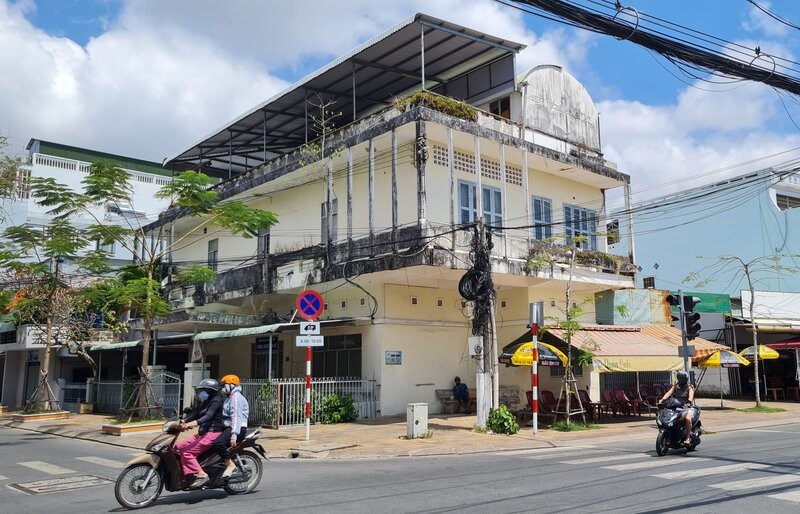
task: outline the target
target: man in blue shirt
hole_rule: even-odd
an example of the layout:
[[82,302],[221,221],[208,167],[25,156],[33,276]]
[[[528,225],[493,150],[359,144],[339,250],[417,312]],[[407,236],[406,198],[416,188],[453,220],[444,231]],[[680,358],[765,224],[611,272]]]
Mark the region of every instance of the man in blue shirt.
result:
[[464,383],[462,383],[460,377],[456,376],[454,379],[455,385],[452,390],[454,399],[458,400],[461,407],[464,413],[468,413],[470,405],[469,391],[467,385]]

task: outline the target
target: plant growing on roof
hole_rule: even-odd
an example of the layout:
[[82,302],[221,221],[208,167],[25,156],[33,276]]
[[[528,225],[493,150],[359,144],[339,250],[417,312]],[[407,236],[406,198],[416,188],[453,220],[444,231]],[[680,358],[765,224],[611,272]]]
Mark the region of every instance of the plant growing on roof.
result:
[[440,95],[426,90],[421,90],[402,98],[395,99],[394,104],[396,109],[402,112],[413,106],[422,106],[459,118],[469,121],[477,121],[478,117],[478,111],[472,106],[464,102]]

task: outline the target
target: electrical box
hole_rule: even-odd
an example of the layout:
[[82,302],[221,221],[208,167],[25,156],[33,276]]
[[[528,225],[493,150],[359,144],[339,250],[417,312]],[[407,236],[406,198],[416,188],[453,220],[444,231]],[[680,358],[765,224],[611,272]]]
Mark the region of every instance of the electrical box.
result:
[[469,355],[472,357],[479,357],[483,355],[483,337],[479,336],[469,336],[468,339],[468,343]]
[[424,435],[428,432],[428,403],[409,403],[407,406],[407,438],[411,439],[420,437]]

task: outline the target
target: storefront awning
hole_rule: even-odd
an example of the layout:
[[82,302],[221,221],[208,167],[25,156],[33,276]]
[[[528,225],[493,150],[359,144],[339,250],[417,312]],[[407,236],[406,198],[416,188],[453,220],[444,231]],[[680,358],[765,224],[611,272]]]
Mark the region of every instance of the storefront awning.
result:
[[[585,325],[581,330],[572,335],[571,344],[575,348],[593,353],[594,370],[601,372],[672,371],[683,369],[683,358],[679,356],[678,349],[679,344],[674,344],[675,337],[680,344],[680,331],[672,327],[664,326]],[[692,343],[703,354],[725,347],[709,341],[695,339]],[[547,328],[545,337],[550,335],[565,343],[566,335],[564,330],[557,328]]]
[[100,344],[94,345],[89,348],[90,351],[100,351],[117,350],[121,350],[128,349],[140,346],[143,344],[141,340],[134,341],[120,342],[116,343]]
[[[236,337],[249,336],[281,332],[288,329],[299,329],[299,321],[292,323],[280,323],[251,327],[247,327],[230,330],[200,332],[194,335],[193,339],[197,341],[223,339]],[[348,319],[326,320],[317,322],[323,327],[350,324],[354,324],[357,318],[350,318]]]
[[765,345],[776,350],[800,349],[800,338],[792,338],[786,340],[768,343]]

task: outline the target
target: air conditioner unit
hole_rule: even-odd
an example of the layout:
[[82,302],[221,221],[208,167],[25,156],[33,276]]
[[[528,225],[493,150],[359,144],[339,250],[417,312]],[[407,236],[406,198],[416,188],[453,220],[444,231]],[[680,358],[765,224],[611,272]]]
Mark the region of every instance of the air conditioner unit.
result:
[[470,356],[475,357],[479,357],[483,355],[483,338],[480,336],[472,336],[468,338],[468,344],[469,352]]

